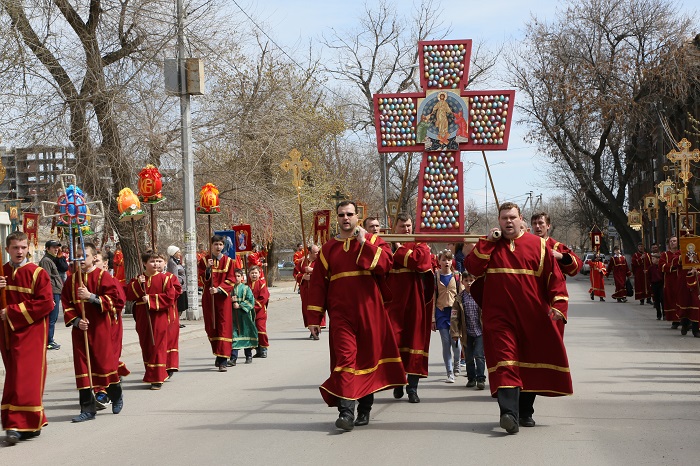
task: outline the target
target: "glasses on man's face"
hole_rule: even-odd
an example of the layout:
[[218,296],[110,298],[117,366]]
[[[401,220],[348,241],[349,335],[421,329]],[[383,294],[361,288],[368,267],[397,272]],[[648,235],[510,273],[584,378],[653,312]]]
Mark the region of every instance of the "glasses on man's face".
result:
[[354,213],[338,213],[337,216],[341,218],[347,217],[349,218],[354,216],[356,214]]

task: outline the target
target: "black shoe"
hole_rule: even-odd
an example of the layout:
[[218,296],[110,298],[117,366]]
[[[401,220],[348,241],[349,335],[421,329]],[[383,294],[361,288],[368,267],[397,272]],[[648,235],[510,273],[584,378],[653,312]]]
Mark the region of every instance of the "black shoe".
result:
[[698,331],[694,331],[693,333],[693,337],[698,338],[700,338],[700,332]]
[[640,305],[644,305],[644,300],[640,300]]
[[465,387],[469,388],[476,387],[477,381],[473,379],[470,380],[469,379]]
[[40,436],[41,432],[41,430],[36,430],[38,431],[26,432],[21,432],[20,435],[21,440],[26,440],[34,438]]
[[95,419],[96,414],[94,413],[81,412],[79,416],[72,418],[72,423],[77,423]]
[[661,320],[661,316],[657,316],[657,320]]
[[252,364],[253,362],[253,358],[251,357],[246,357],[245,364]]
[[690,324],[688,323],[683,323],[681,327],[681,332],[680,330],[681,335],[685,336],[690,328]]
[[364,426],[369,424],[369,420],[370,416],[369,413],[358,412],[357,418],[356,419],[354,423],[355,426]]
[[504,429],[508,434],[514,434],[519,432],[519,428],[518,423],[513,415],[509,414],[503,414],[500,418],[500,427]]
[[404,390],[402,386],[400,387],[395,387],[393,391],[393,395],[395,399],[400,399],[402,398],[404,394]]
[[678,329],[679,325],[680,327],[680,322],[672,322],[671,327],[671,329]]
[[6,433],[6,442],[10,445],[14,445],[18,443],[21,437],[21,436],[19,432],[14,430],[7,430]]
[[649,304],[653,304],[651,299],[649,298],[647,298],[646,303]]
[[263,356],[262,357],[262,352],[257,352],[251,357],[256,358],[262,358]]
[[237,359],[229,359],[226,364],[227,364],[228,367],[235,367],[237,363],[236,360]]
[[123,401],[123,394],[118,400],[112,403],[112,410],[113,414],[118,414],[122,411],[124,402]]
[[184,328],[187,326],[185,324],[181,324],[180,323],[179,328]]
[[163,383],[152,383],[150,389],[153,390],[160,390],[162,387]]
[[590,295],[591,300],[594,300],[594,295],[592,292]]
[[523,427],[533,427],[537,424],[536,423],[532,417],[523,417],[519,418],[519,425]]
[[267,352],[268,354],[267,348],[263,348],[262,351],[261,358],[267,358]]
[[219,366],[218,371],[221,372],[227,372],[227,363],[225,362],[220,365]]
[[605,302],[605,299],[602,297],[600,297],[600,301],[603,302]]
[[338,418],[335,422],[335,426],[340,429],[347,431],[352,431],[354,427],[354,420],[352,416],[348,414],[340,414]]
[[175,372],[177,372],[176,370],[170,369],[166,371],[168,376],[168,379],[165,380],[169,380],[173,376]]
[[622,302],[622,299],[618,298],[617,297],[617,302],[620,303]]
[[408,395],[408,399],[409,403],[420,403],[420,399],[417,394],[418,393],[413,392],[409,392]]

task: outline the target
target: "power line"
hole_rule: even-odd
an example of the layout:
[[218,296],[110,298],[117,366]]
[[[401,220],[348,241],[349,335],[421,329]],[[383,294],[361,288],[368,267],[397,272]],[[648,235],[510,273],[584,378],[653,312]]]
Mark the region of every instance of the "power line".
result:
[[[309,71],[300,64],[284,49],[261,27],[257,23],[239,4],[237,0],[233,0],[234,4],[263,35],[269,40],[295,65],[302,71]],[[329,91],[329,92],[347,103],[353,104],[355,103],[350,101],[345,97],[340,95],[319,80],[312,74],[312,79],[322,87]]]

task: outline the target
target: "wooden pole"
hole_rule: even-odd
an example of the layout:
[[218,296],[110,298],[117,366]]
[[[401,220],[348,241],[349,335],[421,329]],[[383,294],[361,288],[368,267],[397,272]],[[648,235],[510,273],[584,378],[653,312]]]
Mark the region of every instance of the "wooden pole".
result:
[[488,163],[485,153],[485,151],[482,151],[483,161],[484,159],[485,166],[492,189],[496,206],[497,211],[499,211],[500,207],[495,188]]
[[[7,315],[3,322],[4,330],[5,346],[8,351],[10,349],[9,336],[9,328],[7,320]],[[6,289],[4,286],[0,291],[0,309],[7,309],[6,293]]]
[[150,202],[149,206],[150,214],[151,243],[151,249],[153,252],[157,252],[156,244],[157,244],[155,216],[154,208],[154,204]]
[[[137,252],[138,260],[141,265],[141,269],[143,273],[143,264],[141,256],[140,248],[137,237],[135,222],[133,218],[131,220],[132,229],[134,240],[135,247]],[[150,312],[147,307],[146,311],[146,315],[148,323],[149,332],[153,346],[155,346],[155,342],[152,322],[150,316]],[[146,291],[145,283],[141,284],[142,291],[145,293]]]
[[[71,242],[71,246],[73,251],[73,259],[75,281],[77,279],[77,287],[79,288],[83,286],[82,271],[80,265],[80,261],[76,260],[75,254],[76,248],[75,244],[76,236],[80,235],[79,230],[76,229]],[[94,390],[91,366],[90,349],[87,329],[83,331],[88,376],[90,387],[90,391],[93,397],[94,395]],[[84,304],[82,300],[78,298],[78,307],[80,311],[82,320],[87,321],[86,317]],[[85,250],[83,249],[83,260],[85,255]],[[84,248],[84,244],[80,246]]]
[[[207,215],[208,221],[208,227],[209,249],[209,258],[212,259],[212,268],[210,278],[210,287],[214,286],[213,285],[213,269],[215,265],[217,265],[214,261],[212,250],[212,242],[211,240],[212,236],[211,215]],[[215,295],[210,293],[211,298],[212,318],[212,328],[215,329],[216,327],[216,319],[215,300]]]

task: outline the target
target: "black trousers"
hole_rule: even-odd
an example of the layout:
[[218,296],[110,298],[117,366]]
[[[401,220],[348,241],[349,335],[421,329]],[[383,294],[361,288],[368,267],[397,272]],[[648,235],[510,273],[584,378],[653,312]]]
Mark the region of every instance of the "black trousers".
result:
[[[96,413],[96,401],[94,392],[89,388],[79,389],[79,397],[81,412],[92,413]],[[108,396],[112,402],[118,401],[122,395],[122,391],[121,382],[116,384],[113,384],[106,388],[106,391]]]
[[534,414],[534,405],[536,394],[529,392],[521,392],[521,388],[518,387],[514,388],[499,388],[497,392],[497,397],[501,415],[506,414],[512,414],[516,419],[530,417]]
[[664,284],[662,280],[658,282],[651,282],[651,288],[652,296],[654,304],[657,314],[657,318],[663,318],[663,288]]
[[[361,398],[357,400],[358,406],[358,413],[368,413],[371,411],[374,399],[374,394],[372,393]],[[355,406],[355,400],[339,399],[338,410],[340,414],[347,414],[354,418]]]
[[412,374],[408,374],[407,377],[408,384],[406,388],[406,392],[409,393],[417,393],[418,383],[420,378],[418,375]]

